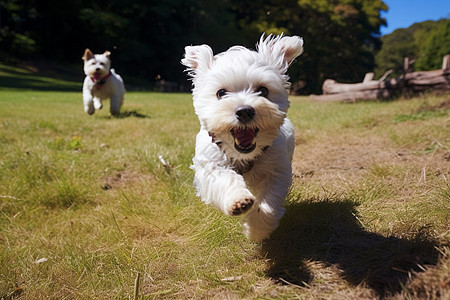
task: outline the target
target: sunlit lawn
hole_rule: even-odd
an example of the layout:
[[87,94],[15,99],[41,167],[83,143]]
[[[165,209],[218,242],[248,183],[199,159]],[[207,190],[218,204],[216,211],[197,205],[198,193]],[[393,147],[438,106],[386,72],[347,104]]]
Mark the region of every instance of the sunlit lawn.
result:
[[[450,198],[450,112],[442,105],[449,96],[428,96],[405,101],[348,104],[311,102],[305,97],[293,97],[289,115],[296,127],[297,145],[294,161],[294,183],[286,205],[287,212],[279,228],[268,241],[256,245],[243,237],[238,218],[225,216],[203,204],[195,195],[190,167],[198,125],[189,94],[127,93],[121,118],[110,117],[107,101],[104,109],[89,117],[83,112],[80,92],[31,91],[4,89],[0,93],[0,297],[96,299],[133,298],[136,279],[139,273],[139,298],[298,298],[367,299],[393,295],[401,299],[449,295],[450,261],[448,257]],[[159,156],[168,162],[170,166],[162,166]]]

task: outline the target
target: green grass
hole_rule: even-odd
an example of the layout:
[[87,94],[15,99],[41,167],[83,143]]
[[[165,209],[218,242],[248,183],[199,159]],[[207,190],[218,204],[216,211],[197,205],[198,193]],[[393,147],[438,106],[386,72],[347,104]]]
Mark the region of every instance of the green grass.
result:
[[[80,92],[17,90],[5,88],[0,91],[0,297],[28,299],[57,298],[94,299],[133,298],[135,280],[140,273],[139,297],[143,299],[164,298],[228,298],[375,299],[379,297],[406,299],[449,296],[450,168],[450,114],[448,109],[439,109],[449,96],[424,96],[405,101],[358,103],[354,104],[314,103],[303,97],[293,97],[289,115],[296,128],[297,146],[293,164],[294,182],[286,204],[287,213],[272,238],[260,244],[252,243],[243,237],[238,218],[228,217],[202,203],[196,196],[192,185],[193,173],[189,168],[194,152],[195,136],[199,127],[189,94],[127,93],[122,115],[118,118],[110,117],[107,107],[92,116],[84,114]],[[160,163],[159,154],[170,163],[168,169]]]
[[[53,65],[46,64],[39,66],[39,70],[33,66],[28,66],[28,68],[24,68],[0,63],[0,90],[32,90],[55,91],[77,91],[82,89],[83,72],[79,76],[79,81],[74,81],[74,77],[73,72],[60,72],[64,69]],[[44,74],[48,76],[41,76]]]

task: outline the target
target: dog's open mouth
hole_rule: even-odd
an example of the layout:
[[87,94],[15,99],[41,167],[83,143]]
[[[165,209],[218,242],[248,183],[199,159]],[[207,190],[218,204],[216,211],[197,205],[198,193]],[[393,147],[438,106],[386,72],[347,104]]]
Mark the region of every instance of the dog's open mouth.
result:
[[96,71],[93,75],[93,78],[98,81],[99,80],[101,79],[102,73],[100,71]]
[[253,151],[256,147],[256,137],[258,133],[259,129],[245,128],[235,128],[230,131],[230,132],[234,139],[234,146],[237,151],[243,153],[249,153]]

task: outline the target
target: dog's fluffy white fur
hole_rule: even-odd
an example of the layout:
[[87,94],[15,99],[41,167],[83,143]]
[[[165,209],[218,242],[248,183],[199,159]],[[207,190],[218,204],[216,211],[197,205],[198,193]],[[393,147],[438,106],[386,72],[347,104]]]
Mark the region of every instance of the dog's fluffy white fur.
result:
[[114,69],[111,69],[110,51],[106,51],[102,54],[93,54],[90,49],[86,49],[82,58],[84,62],[84,71],[86,76],[83,85],[83,100],[85,112],[90,115],[94,114],[95,110],[102,108],[102,100],[106,99],[110,99],[110,111],[112,115],[119,115],[122,104],[124,99],[125,89],[123,81],[120,75],[116,74]]
[[196,139],[195,155],[192,168],[196,172],[194,181],[198,194],[205,203],[215,206],[227,215],[237,215],[246,213],[242,224],[245,235],[252,240],[259,241],[268,238],[277,227],[285,211],[283,205],[292,181],[291,161],[294,148],[294,129],[286,114],[290,104],[288,100],[289,78],[286,74],[288,67],[303,50],[303,39],[296,36],[263,36],[257,45],[257,51],[253,51],[241,46],[233,46],[227,51],[214,56],[212,49],[207,45],[191,46],[185,47],[185,56],[182,61],[193,80],[193,104],[200,121],[201,127]]

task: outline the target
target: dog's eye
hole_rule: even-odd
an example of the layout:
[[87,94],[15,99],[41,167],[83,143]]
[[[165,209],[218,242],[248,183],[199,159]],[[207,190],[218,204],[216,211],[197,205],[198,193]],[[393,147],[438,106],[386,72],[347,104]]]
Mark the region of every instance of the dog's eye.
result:
[[224,96],[225,96],[227,92],[225,89],[221,89],[217,91],[216,95],[218,99],[220,99]]
[[103,66],[106,64],[102,62],[100,64]]
[[260,96],[265,97],[267,97],[269,93],[268,89],[265,87],[259,87],[257,90],[258,93],[259,91],[260,95]]

